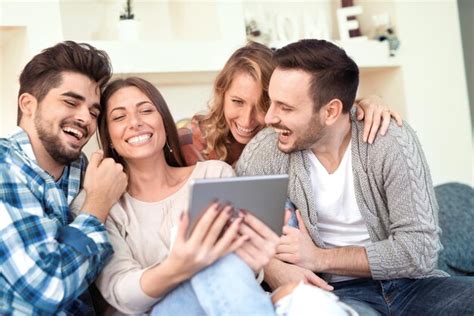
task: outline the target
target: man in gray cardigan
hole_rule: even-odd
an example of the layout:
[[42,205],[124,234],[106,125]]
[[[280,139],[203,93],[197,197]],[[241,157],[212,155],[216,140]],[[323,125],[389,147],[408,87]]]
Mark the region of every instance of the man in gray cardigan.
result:
[[[304,40],[277,50],[274,57],[277,66],[271,78],[269,89],[271,104],[264,120],[272,127],[262,131],[247,145],[237,165],[237,175],[289,174],[290,180],[288,194],[298,210],[295,214],[299,227],[285,226],[276,257],[265,269],[265,280],[272,289],[289,282],[303,280],[333,291],[362,314],[395,314],[418,315],[474,314],[474,277],[447,277],[446,273],[436,269],[437,254],[441,247],[438,235],[440,231],[437,216],[438,208],[427,163],[415,133],[406,123],[401,128],[391,123],[386,135],[378,137],[373,144],[363,142],[363,126],[351,118],[350,112],[358,86],[359,69],[343,50],[328,42],[320,40]],[[329,284],[318,278],[315,273],[320,274]]]

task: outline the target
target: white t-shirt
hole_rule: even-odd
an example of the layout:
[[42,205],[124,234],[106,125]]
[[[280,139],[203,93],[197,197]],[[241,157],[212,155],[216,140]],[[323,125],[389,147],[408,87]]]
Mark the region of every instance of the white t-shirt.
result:
[[[354,191],[352,165],[351,152],[351,146],[349,144],[340,164],[334,173],[330,174],[311,150],[306,151],[310,161],[310,175],[313,192],[315,196],[315,204],[318,215],[318,221],[317,225],[321,238],[329,248],[348,246],[365,246],[370,240],[365,222],[358,207]],[[337,282],[352,279],[354,277],[341,276],[333,275],[330,281]]]

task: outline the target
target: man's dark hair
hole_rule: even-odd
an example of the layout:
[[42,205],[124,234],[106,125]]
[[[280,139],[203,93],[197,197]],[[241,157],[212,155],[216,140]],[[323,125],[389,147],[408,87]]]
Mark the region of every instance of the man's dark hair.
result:
[[314,103],[314,112],[317,112],[324,105],[333,99],[339,99],[343,105],[343,113],[349,112],[355,99],[359,81],[359,70],[355,62],[346,54],[344,50],[329,42],[324,40],[310,39],[306,39],[288,45],[278,50],[274,53],[274,59],[277,68],[286,69],[295,69],[302,70],[312,75],[310,90],[310,95]]
[[[82,74],[97,82],[101,91],[112,76],[112,69],[109,57],[104,51],[99,50],[88,44],[70,41],[66,41],[46,49],[34,57],[24,68],[20,76],[20,85],[19,96],[24,93],[31,93],[40,103],[50,90],[60,85],[62,78],[61,73],[66,71]],[[20,107],[18,105],[18,115],[17,124],[19,124],[22,114]]]

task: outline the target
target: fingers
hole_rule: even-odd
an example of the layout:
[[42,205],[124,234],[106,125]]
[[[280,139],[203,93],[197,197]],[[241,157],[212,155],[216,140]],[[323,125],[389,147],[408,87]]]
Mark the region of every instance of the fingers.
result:
[[252,243],[248,241],[246,242],[234,252],[240,257],[250,266],[255,273],[257,272],[267,264],[273,256],[270,257],[264,254],[252,245]]
[[275,243],[275,244],[278,243],[279,237],[267,226],[256,217],[251,214],[247,212],[246,213],[244,218],[244,222],[249,226],[256,232],[257,232],[264,238]]
[[377,131],[379,130],[382,113],[383,112],[379,109],[378,109],[374,111],[373,116],[372,123],[370,128],[370,132],[368,138],[368,143],[371,144],[372,144],[376,136]]
[[240,237],[236,239],[223,251],[221,250],[222,255],[220,256],[226,255],[230,253],[234,252],[241,248],[249,239],[249,237],[247,236],[240,236]]
[[387,110],[382,112],[382,124],[380,129],[379,132],[380,135],[385,135],[389,127],[391,116],[390,111]]
[[327,282],[320,278],[312,272],[311,271],[307,271],[309,272],[305,275],[308,282],[309,283],[315,286],[328,291],[333,291],[334,289],[335,288],[327,283]]
[[220,212],[221,205],[218,203],[213,203],[204,213],[198,221],[190,236],[189,240],[197,244],[201,244],[203,240],[207,234],[213,222]]
[[291,210],[289,209],[285,209],[284,221],[284,225],[288,225],[288,223],[291,218]]
[[214,247],[214,251],[217,255],[219,257],[228,253],[232,252],[242,245],[246,241],[250,238],[247,236],[240,236],[239,238],[238,232],[243,219],[241,217],[236,219],[235,219],[222,236],[217,242]]
[[239,256],[255,273],[257,269],[257,265],[254,258],[243,248],[243,246],[235,250],[235,254]]
[[182,212],[180,216],[180,220],[179,224],[178,229],[176,240],[177,244],[179,242],[184,242],[186,239],[186,234],[189,223],[189,216],[187,212]]
[[291,253],[277,253],[275,256],[275,258],[284,262],[292,264],[296,264],[298,260],[296,260],[295,254]]
[[276,249],[276,254],[292,254],[296,253],[297,248],[293,245],[295,244],[279,244]]
[[260,235],[251,227],[247,223],[245,218],[239,230],[240,234],[249,236],[250,241],[257,249],[263,253],[267,253],[272,256],[273,256],[277,245],[280,239],[272,232],[274,236],[270,236],[268,239]]
[[98,150],[93,153],[92,154],[89,162],[89,166],[91,166],[97,168],[100,164],[103,159],[104,155],[104,154],[102,150]]
[[282,231],[283,231],[282,237],[280,237],[279,243],[283,243],[283,242],[287,243],[291,242],[291,241],[288,236],[290,236],[299,231],[299,229],[291,226],[285,225],[287,226],[284,226]]
[[358,121],[359,119],[359,121],[364,119],[364,114],[365,114],[362,108],[357,104],[356,105],[356,117]]
[[[233,207],[229,205],[225,205],[223,209],[219,211],[217,218],[213,221],[211,226],[210,226],[207,234],[206,234],[202,243],[204,247],[211,248],[215,244],[219,237],[226,224],[231,217],[233,212]],[[234,238],[237,234],[236,230]]]
[[298,222],[298,224],[300,231],[305,233],[308,234],[309,234],[302,218],[301,214],[299,210],[296,210],[296,214]]
[[372,125],[373,118],[373,114],[374,110],[372,108],[368,108],[365,114],[364,126],[363,137],[364,142],[367,142]]
[[398,126],[401,127],[403,125],[403,121],[401,115],[396,112],[392,111],[390,111],[391,116],[396,120]]

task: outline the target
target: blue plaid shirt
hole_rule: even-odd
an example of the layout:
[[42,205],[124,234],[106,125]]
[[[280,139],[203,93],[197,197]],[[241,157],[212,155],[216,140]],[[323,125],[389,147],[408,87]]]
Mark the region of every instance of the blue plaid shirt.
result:
[[64,169],[61,179],[57,182],[38,166],[27,134],[19,128],[10,138],[0,138],[0,315],[74,315],[90,314],[91,308],[84,300],[84,294],[89,284],[93,281],[112,253],[112,248],[108,240],[105,228],[96,217],[82,213],[73,219],[68,207],[81,188],[81,181],[87,162],[84,155]]

